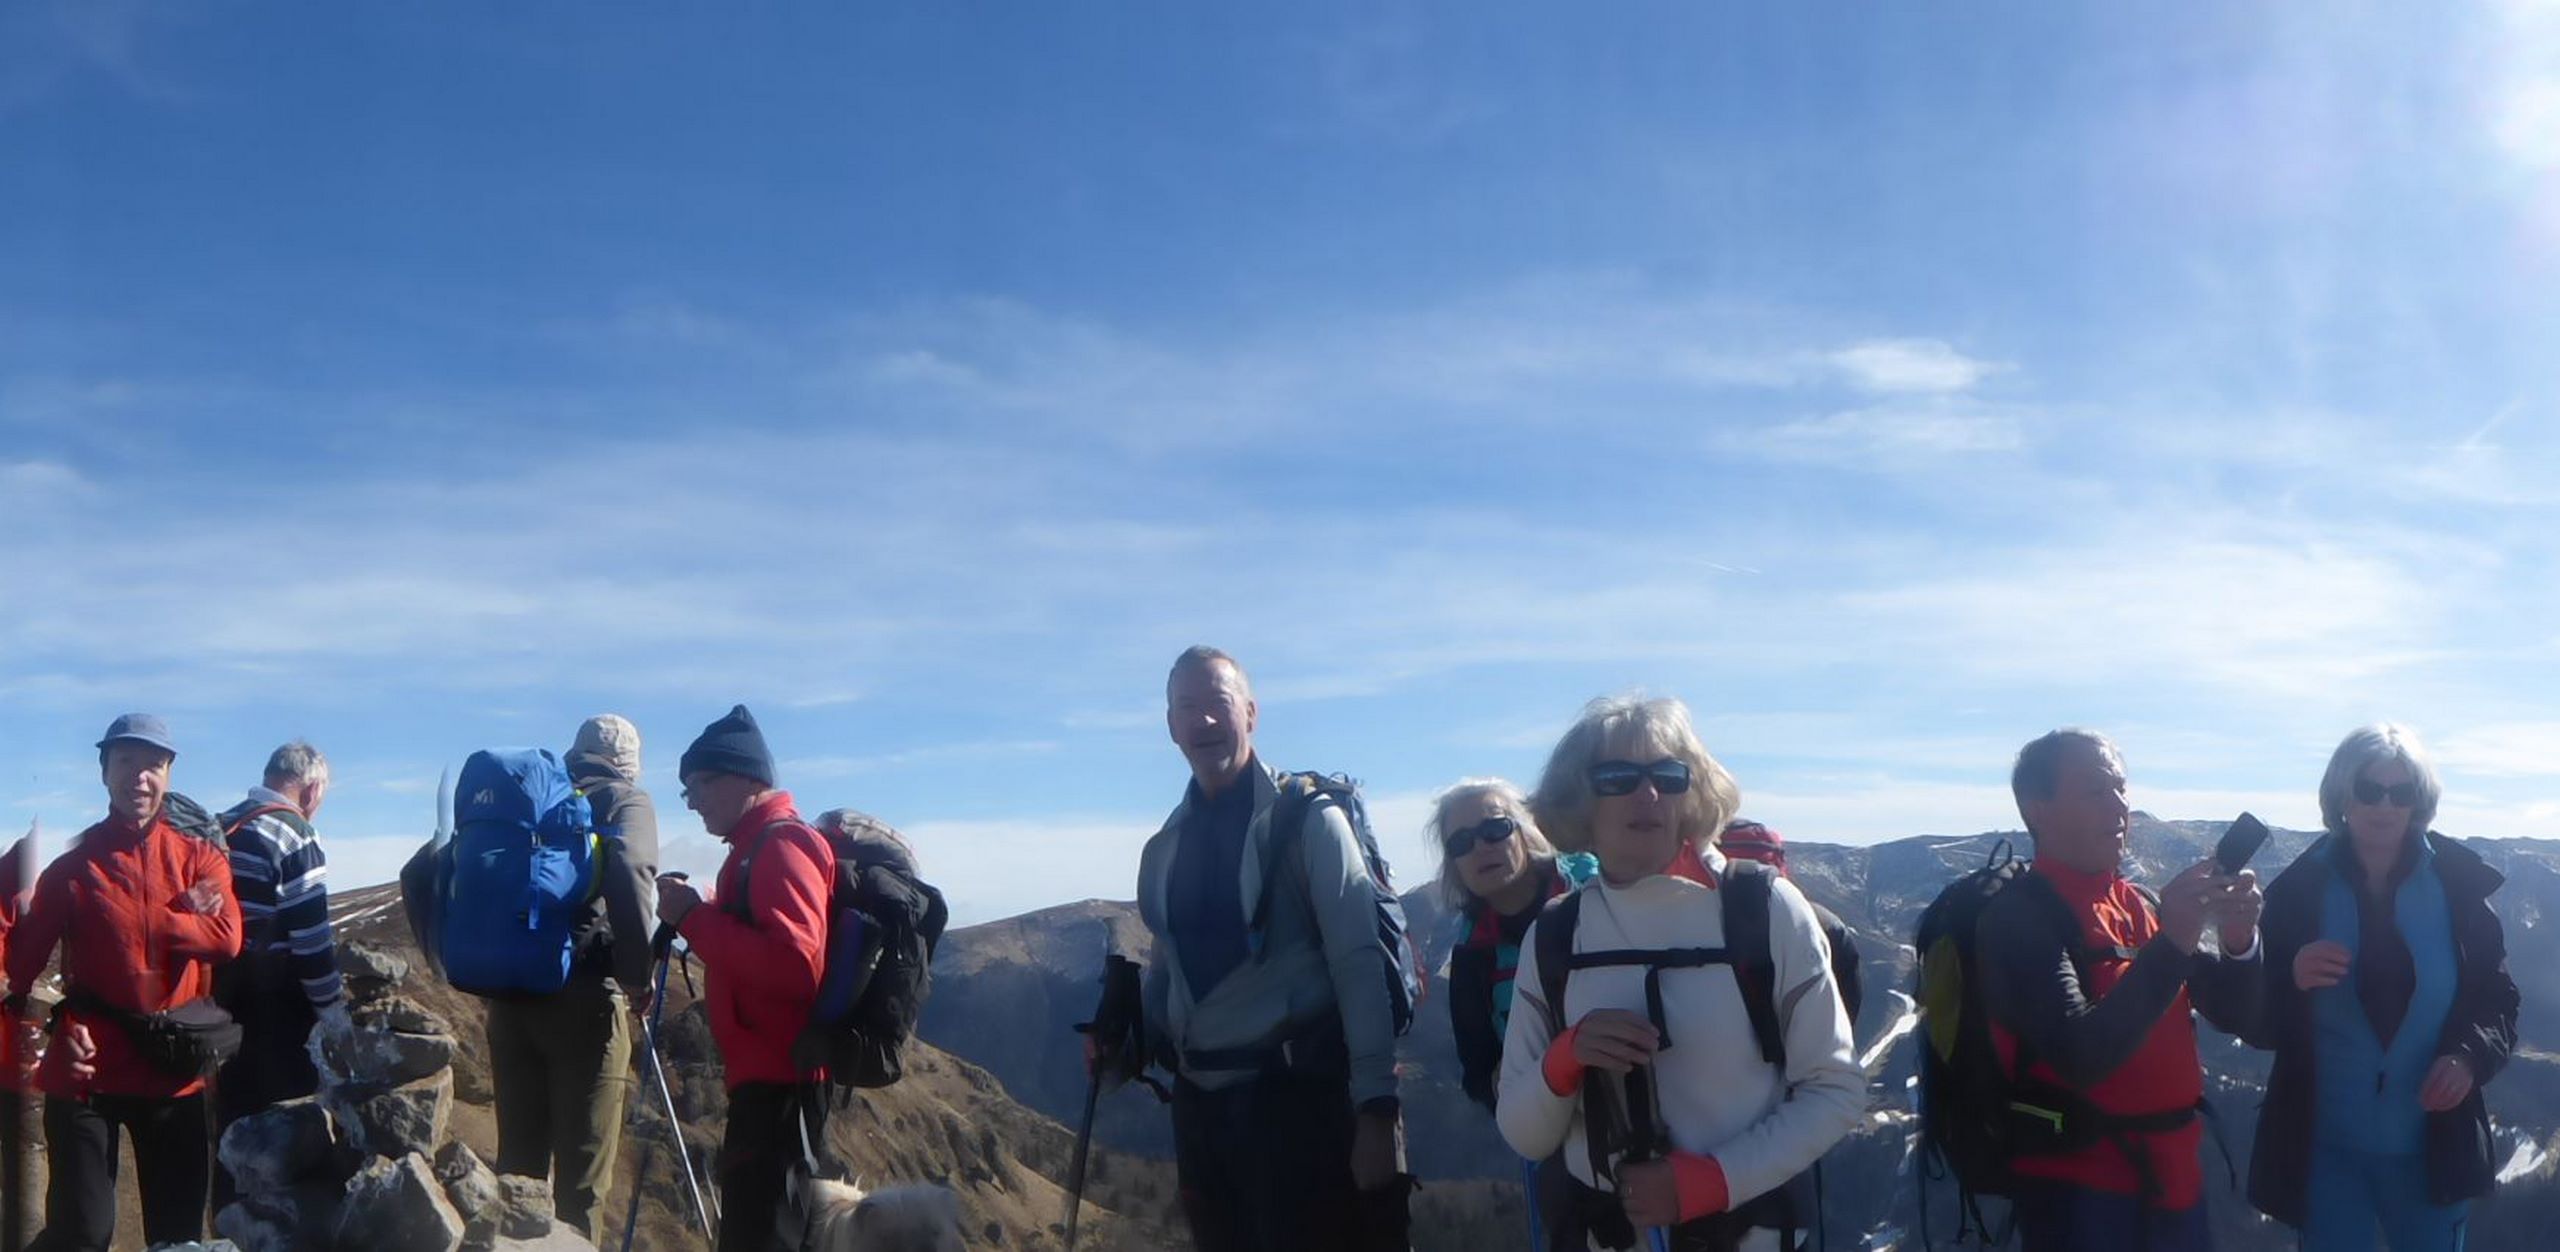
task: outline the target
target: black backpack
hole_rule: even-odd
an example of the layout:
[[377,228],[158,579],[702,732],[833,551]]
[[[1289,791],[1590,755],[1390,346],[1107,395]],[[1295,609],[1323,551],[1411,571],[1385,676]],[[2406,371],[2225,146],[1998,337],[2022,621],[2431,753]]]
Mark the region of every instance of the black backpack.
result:
[[1375,897],[1375,922],[1380,945],[1389,958],[1384,991],[1389,1003],[1395,1035],[1408,1033],[1424,993],[1418,949],[1412,939],[1401,899],[1392,886],[1389,865],[1377,847],[1356,782],[1343,775],[1307,772],[1281,775],[1263,849],[1261,891],[1248,931],[1258,952],[1281,867],[1299,845],[1306,819],[1317,803],[1335,804],[1343,811],[1360,848]]
[[[1959,1192],[1959,1242],[1968,1224],[1990,1237],[1976,1201],[1981,1195],[2014,1197],[2020,1181],[2012,1166],[2019,1157],[2061,1154],[2112,1138],[2124,1146],[2139,1171],[2146,1159],[2126,1141],[2128,1135],[2173,1129],[2198,1115],[2198,1107],[2140,1115],[2106,1114],[2084,1095],[2048,1082],[2012,1077],[1993,1041],[1977,969],[1977,925],[1987,904],[2014,886],[2049,906],[2049,919],[2083,978],[2092,961],[2132,958],[2124,948],[2093,948],[2081,941],[2081,926],[2061,897],[2002,841],[1981,866],[1949,883],[1922,913],[1913,942],[1919,961],[1917,1006],[1921,1021],[1918,1079],[1924,1242],[1927,1238],[1925,1201],[1929,1177],[1952,1175]],[[2033,1060],[2020,1044],[2014,1073],[2025,1075]],[[2137,885],[2137,890],[2156,912],[2157,896]]]
[[[1573,947],[1585,890],[1577,890],[1548,901],[1533,930],[1540,989],[1551,1034],[1559,1035],[1570,1025],[1564,1018],[1566,985],[1572,971],[1605,967],[1644,967],[1647,1014],[1662,1035],[1662,1048],[1676,1045],[1666,1026],[1660,984],[1663,970],[1731,965],[1762,1060],[1785,1071],[1784,1032],[1776,1001],[1776,978],[1770,943],[1770,896],[1777,872],[1758,862],[1729,857],[1718,881],[1724,909],[1725,947],[1648,950],[1622,949],[1576,952]],[[1817,1165],[1733,1210],[1725,1220],[1733,1227],[1766,1227],[1784,1232],[1782,1246],[1794,1247],[1794,1232],[1813,1228],[1820,1216]],[[1585,1137],[1594,1177],[1607,1177],[1606,1158],[1615,1148],[1593,1131],[1605,1119],[1585,1117]]]
[[[805,1071],[824,1065],[834,1086],[860,1088],[886,1087],[903,1077],[902,1046],[911,1037],[930,987],[930,961],[949,918],[942,894],[918,877],[912,855],[892,829],[871,816],[848,811],[838,827],[811,826],[829,845],[836,859],[829,900],[825,966],[811,1023],[793,1046],[793,1062]],[[771,834],[778,822],[763,831],[742,859],[733,914],[746,919],[753,860]]]

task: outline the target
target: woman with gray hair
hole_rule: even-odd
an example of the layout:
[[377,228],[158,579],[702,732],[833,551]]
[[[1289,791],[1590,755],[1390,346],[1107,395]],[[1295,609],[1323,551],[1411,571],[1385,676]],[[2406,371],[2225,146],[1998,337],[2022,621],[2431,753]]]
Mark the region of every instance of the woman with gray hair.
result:
[[1462,780],[1436,797],[1426,832],[1440,859],[1436,890],[1457,931],[1448,966],[1448,998],[1466,1096],[1491,1111],[1495,1105],[1494,1084],[1508,1022],[1521,943],[1545,902],[1576,887],[1597,869],[1589,855],[1560,856],[1540,831],[1518,786],[1497,778]]
[[[1525,795],[1514,784],[1494,777],[1462,780],[1436,797],[1426,832],[1440,860],[1435,892],[1449,912],[1454,936],[1447,972],[1448,1001],[1464,1093],[1491,1112],[1495,1107],[1495,1084],[1515,991],[1515,977],[1524,939],[1545,904],[1588,880],[1598,867],[1588,854],[1559,855],[1538,828]],[[1524,1184],[1547,1249],[1581,1247],[1584,1234],[1574,1214],[1563,1160],[1554,1155],[1524,1164]]]
[[2266,1012],[2249,1042],[2275,1052],[2251,1165],[2250,1200],[2267,1215],[2297,1228],[2305,1250],[2370,1249],[2378,1233],[2394,1250],[2461,1248],[2467,1203],[2491,1190],[2496,1169],[2481,1087],[2503,1066],[2514,1046],[2520,993],[2507,972],[2502,927],[2487,901],[2504,880],[2466,845],[2431,830],[2442,788],[2422,744],[2407,728],[2383,722],[2351,732],[2332,754],[2318,794],[2325,832],[2268,889],[2261,931],[2266,947]]
[[[1809,1227],[1815,1216],[1792,1182],[1853,1127],[1865,1108],[1865,1087],[1815,914],[1793,884],[1754,865],[1733,866],[1714,843],[1739,806],[1738,786],[1698,739],[1687,708],[1676,700],[1619,698],[1594,701],[1555,747],[1531,807],[1558,848],[1595,853],[1600,875],[1542,915],[1523,946],[1497,1096],[1497,1122],[1514,1150],[1534,1159],[1564,1150],[1579,1213],[1598,1247],[1631,1247],[1637,1228],[1668,1228],[1673,1247],[1768,1252],[1781,1246],[1781,1232]],[[1765,952],[1748,970],[1726,962],[1753,950]]]

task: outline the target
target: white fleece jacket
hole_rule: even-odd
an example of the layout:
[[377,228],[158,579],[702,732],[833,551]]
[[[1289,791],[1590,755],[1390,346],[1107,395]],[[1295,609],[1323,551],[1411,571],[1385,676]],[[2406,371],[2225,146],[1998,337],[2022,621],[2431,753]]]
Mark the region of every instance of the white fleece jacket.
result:
[[[1834,990],[1826,942],[1809,906],[1793,884],[1782,879],[1771,884],[1770,943],[1787,1061],[1785,1074],[1762,1060],[1733,971],[1726,965],[1663,972],[1664,1018],[1674,1045],[1655,1058],[1663,1116],[1676,1149],[1717,1159],[1725,1174],[1732,1206],[1740,1206],[1803,1171],[1855,1126],[1867,1106],[1866,1078],[1854,1059],[1851,1026]],[[1552,1093],[1541,1069],[1552,1038],[1536,960],[1536,926],[1522,945],[1499,1087],[1496,1118],[1507,1142],[1524,1157],[1540,1160],[1564,1147],[1568,1170],[1585,1185],[1595,1185],[1584,1144],[1581,1100]],[[1720,891],[1687,879],[1661,873],[1620,888],[1596,878],[1585,886],[1574,950],[1722,947],[1725,942]],[[1645,1013],[1642,968],[1630,966],[1580,970],[1566,983],[1564,1020],[1571,1025],[1601,1007]],[[1721,874],[1724,856],[1709,848],[1707,865]]]

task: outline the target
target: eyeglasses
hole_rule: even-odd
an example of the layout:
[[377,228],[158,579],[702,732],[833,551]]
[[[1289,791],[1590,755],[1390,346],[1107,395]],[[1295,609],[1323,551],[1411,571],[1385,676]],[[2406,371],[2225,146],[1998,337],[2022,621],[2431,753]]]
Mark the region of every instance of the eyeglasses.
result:
[[1632,794],[1649,777],[1662,795],[1684,794],[1691,783],[1691,772],[1686,763],[1673,758],[1663,758],[1646,765],[1626,760],[1604,760],[1591,765],[1585,773],[1594,794],[1606,797]]
[[1465,855],[1478,845],[1492,845],[1508,840],[1518,829],[1517,823],[1509,816],[1497,815],[1463,829],[1455,831],[1444,837],[1444,853],[1447,859],[1455,859]]
[[2418,785],[2412,781],[2399,782],[2386,786],[2360,776],[2353,780],[2352,789],[2355,800],[2368,806],[2384,804],[2386,798],[2391,806],[2406,809],[2413,809],[2418,801]]

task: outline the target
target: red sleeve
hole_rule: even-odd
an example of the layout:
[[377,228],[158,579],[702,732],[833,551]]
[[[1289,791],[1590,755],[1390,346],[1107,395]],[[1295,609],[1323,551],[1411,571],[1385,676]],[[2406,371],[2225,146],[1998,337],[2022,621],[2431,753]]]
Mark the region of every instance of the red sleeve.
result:
[[1555,1095],[1569,1097],[1578,1094],[1584,1080],[1585,1068],[1575,1055],[1574,1047],[1579,1024],[1552,1039],[1542,1061],[1542,1074],[1549,1089]]
[[1679,1216],[1683,1223],[1724,1212],[1730,1205],[1729,1185],[1720,1162],[1711,1156],[1674,1151],[1667,1157],[1673,1169]]
[[[227,856],[203,840],[189,840],[198,846],[191,849],[186,863],[186,880],[171,897],[170,917],[163,919],[169,955],[213,962],[227,961],[237,956],[242,946],[244,928]],[[194,912],[185,895],[199,882],[212,881],[220,888],[219,907],[208,913]]]
[[802,1003],[814,1002],[822,978],[833,856],[813,830],[795,825],[776,829],[753,858],[748,894],[757,924],[750,925],[714,903],[695,907],[677,929],[707,964],[751,994]]
[[10,930],[5,967],[11,992],[23,994],[33,990],[41,979],[44,968],[59,943],[67,916],[65,879],[51,866],[40,875],[29,905]]

